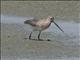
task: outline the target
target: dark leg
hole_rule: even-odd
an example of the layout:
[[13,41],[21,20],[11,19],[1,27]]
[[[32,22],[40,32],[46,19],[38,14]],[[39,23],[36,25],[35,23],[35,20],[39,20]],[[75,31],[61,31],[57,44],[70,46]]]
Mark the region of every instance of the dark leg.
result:
[[[38,40],[43,41],[43,39],[40,39],[41,30],[40,32],[39,30],[38,39]],[[48,41],[52,41],[49,39],[45,40]]]
[[31,39],[32,31],[29,36],[29,39]]
[[38,40],[42,40],[40,38],[41,31],[39,31],[38,38]]

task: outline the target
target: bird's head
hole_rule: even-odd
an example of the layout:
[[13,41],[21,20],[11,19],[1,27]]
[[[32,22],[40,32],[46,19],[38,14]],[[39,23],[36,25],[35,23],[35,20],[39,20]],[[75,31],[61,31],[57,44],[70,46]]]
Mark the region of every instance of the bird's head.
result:
[[65,32],[58,26],[60,25],[57,25],[58,24],[54,21],[54,17],[52,16],[50,16],[48,17],[50,21],[56,25],[62,32]]
[[54,22],[54,17],[52,16],[48,16],[49,20],[52,22]]

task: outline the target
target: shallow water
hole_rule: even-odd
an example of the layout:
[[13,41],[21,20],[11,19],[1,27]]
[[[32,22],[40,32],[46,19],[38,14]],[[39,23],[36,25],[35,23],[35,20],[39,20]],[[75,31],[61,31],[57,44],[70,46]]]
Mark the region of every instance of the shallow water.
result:
[[[41,38],[44,38],[45,36],[44,35],[46,35],[45,32],[49,32],[48,36],[47,34],[48,38],[52,38],[50,39],[53,40],[50,44],[50,41],[49,43],[43,42],[39,42],[41,43],[37,42],[36,41],[37,45],[41,48],[43,46],[44,46],[44,48],[47,46],[45,45],[49,46],[49,48],[51,48],[55,47],[55,51],[57,48],[60,49],[57,47],[53,46],[55,45],[58,46],[57,42],[53,41],[55,40],[64,44],[64,45],[63,51],[67,53],[63,54],[65,55],[63,56],[67,55],[65,54],[70,55],[68,51],[67,52],[65,51],[64,50],[69,49],[71,52],[73,49],[73,52],[72,51],[73,57],[69,57],[71,58],[67,57],[69,58],[65,57],[61,58],[61,59],[62,60],[78,60],[79,58],[78,57],[74,57],[77,53],[73,53],[74,52],[74,50],[77,50],[78,53],[78,50],[75,48],[80,48],[80,23],[71,22],[61,21],[57,21],[55,20],[58,25],[66,32],[64,33],[62,33],[54,24],[50,24],[52,25],[48,28],[50,29],[45,30],[42,34],[43,37],[44,36],[44,37]],[[15,27],[17,28],[13,30],[14,32],[14,30],[17,31],[18,29],[23,30],[27,32],[28,30],[30,32],[31,31],[31,27],[28,25],[24,25],[24,20],[34,18],[32,17],[26,17],[28,18],[24,17],[13,16],[9,16],[1,15],[1,23],[8,28],[11,27],[9,28]],[[45,56],[43,58],[43,56],[40,58],[41,57],[37,58],[32,57],[34,58],[30,57],[32,58],[22,58],[14,57],[10,58],[12,57],[8,58],[2,57],[2,60],[46,60],[46,58],[44,58]],[[24,44],[22,40],[20,40],[22,41],[17,43],[19,44],[20,42],[20,47],[22,48],[24,48],[23,50],[19,50],[22,52],[23,51],[24,51],[27,52],[24,50],[26,48],[23,47],[22,44],[22,42],[24,46]],[[16,42],[11,39],[14,43],[13,43],[10,41],[9,45],[12,43],[13,45],[10,46],[13,46],[13,47],[12,49],[14,48],[14,46],[18,46],[17,45]],[[60,59],[54,58],[55,59],[51,58],[50,57],[48,54],[49,57],[50,58],[47,57],[47,60],[60,60]],[[43,54],[43,53],[45,49],[41,49],[43,50],[39,51],[42,52],[40,53],[44,55],[47,53]],[[33,42],[26,41],[29,42],[30,45],[32,43],[30,42],[35,43],[35,42]],[[12,34],[13,34],[12,31],[8,31],[9,32]],[[34,49],[36,45],[32,44],[33,47],[34,45]],[[19,48],[19,46],[17,47],[16,48],[16,49],[13,50],[14,51],[17,49],[18,47]],[[34,51],[33,54],[30,56],[34,55]],[[56,55],[53,56],[57,56],[58,52]],[[6,43],[3,45],[4,47]],[[47,51],[49,49],[47,47]],[[51,52],[48,51],[49,52],[50,55]],[[31,54],[30,50],[29,53]],[[26,54],[23,52],[24,53],[23,55],[24,55]],[[19,39],[15,40],[18,41],[18,40]],[[8,42],[6,40],[7,44]],[[15,39],[14,36],[13,38]],[[41,44],[42,44],[42,45],[38,45]],[[9,51],[13,51],[12,50],[11,50]],[[53,54],[53,52],[51,49],[52,52]],[[55,44],[53,45],[51,44]],[[28,48],[30,48],[29,46]],[[35,51],[37,51],[36,49]],[[20,54],[19,52],[18,54]],[[49,44],[51,45],[48,45]],[[14,44],[15,43],[15,45]]]
[[[65,33],[75,35],[78,36],[80,35],[80,23],[76,23],[72,21],[68,22],[64,21],[57,21],[55,20],[56,23],[63,29]],[[28,19],[32,19],[34,17],[23,17],[15,16],[1,15],[1,23],[14,24],[21,25],[23,25],[18,27],[23,27],[26,31],[26,25],[29,29],[30,30],[31,30],[30,26],[24,24],[24,21]],[[50,27],[48,27],[50,28],[45,30],[45,31],[52,32],[57,33],[64,34],[64,33],[60,33],[62,32],[52,23]],[[28,30],[28,29],[27,28],[27,30]],[[52,33],[52,34],[53,34],[54,33]]]
[[[80,23],[76,23],[72,21],[68,22],[64,21],[57,21],[55,20],[56,23],[63,29],[65,33],[63,33],[52,23],[50,27],[43,32],[50,32],[51,35],[53,35],[52,38],[54,36],[56,40],[61,40],[66,39],[63,41],[65,41],[64,43],[67,44],[65,43],[65,42],[70,42],[71,41],[70,40],[74,42],[79,45],[80,45],[80,41],[79,43],[80,37]],[[33,29],[28,25],[24,24],[24,21],[27,19],[31,19],[34,17],[23,17],[15,16],[1,15],[1,23],[10,24],[14,24],[18,26],[18,27],[26,32],[26,31],[30,31]],[[72,44],[71,43],[70,43],[68,44],[67,45],[68,45]],[[72,45],[73,44],[74,44],[73,42]],[[51,38],[51,37],[50,36],[50,38]],[[59,38],[58,39],[58,37],[59,37]]]

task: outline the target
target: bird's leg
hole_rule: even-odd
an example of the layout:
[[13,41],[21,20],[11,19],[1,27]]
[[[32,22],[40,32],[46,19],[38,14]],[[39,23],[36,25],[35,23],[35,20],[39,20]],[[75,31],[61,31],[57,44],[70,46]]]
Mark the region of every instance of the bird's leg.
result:
[[[43,39],[40,39],[41,30],[40,32],[39,30],[38,39],[38,40],[43,41]],[[47,41],[52,41],[49,39],[47,39]]]
[[38,40],[42,40],[40,38],[41,31],[39,31],[38,38]]
[[32,31],[29,36],[29,39],[31,39]]

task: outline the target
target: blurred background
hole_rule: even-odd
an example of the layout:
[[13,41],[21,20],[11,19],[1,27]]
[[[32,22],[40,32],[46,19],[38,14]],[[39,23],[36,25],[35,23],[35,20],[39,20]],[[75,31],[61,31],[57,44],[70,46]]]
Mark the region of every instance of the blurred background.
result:
[[1,1],[1,14],[8,15],[22,16],[27,17],[31,17],[42,18],[46,17],[50,15],[50,16],[54,16],[55,18],[55,19],[59,20],[72,21],[70,20],[77,22],[79,22],[80,18],[80,1]]

